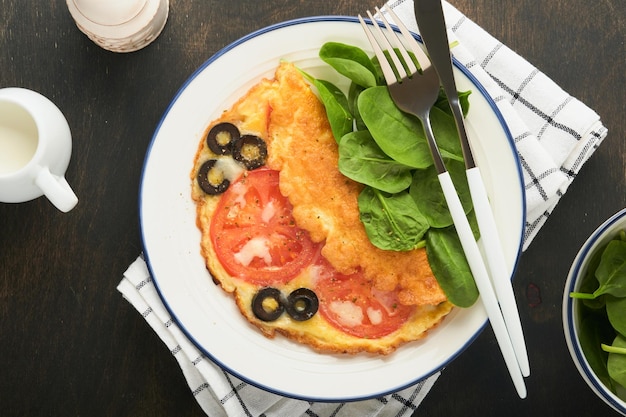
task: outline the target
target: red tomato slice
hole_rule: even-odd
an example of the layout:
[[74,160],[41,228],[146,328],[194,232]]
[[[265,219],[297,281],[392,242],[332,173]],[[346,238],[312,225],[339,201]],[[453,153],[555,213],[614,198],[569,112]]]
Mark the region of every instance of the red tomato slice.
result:
[[351,335],[362,338],[377,339],[392,333],[400,328],[407,320],[414,310],[413,306],[405,306],[398,303],[396,293],[379,291],[373,288],[360,272],[349,275],[343,275],[336,271],[324,258],[320,257],[317,263],[318,276],[316,281],[315,290],[320,301],[319,311],[329,323],[340,330]]
[[218,259],[229,274],[255,284],[285,283],[294,277],[305,267],[311,263],[316,252],[317,245],[311,241],[307,232],[297,227],[292,214],[292,207],[287,198],[281,194],[278,186],[279,172],[267,169],[258,169],[248,172],[232,183],[226,192],[222,195],[212,220],[210,235]]

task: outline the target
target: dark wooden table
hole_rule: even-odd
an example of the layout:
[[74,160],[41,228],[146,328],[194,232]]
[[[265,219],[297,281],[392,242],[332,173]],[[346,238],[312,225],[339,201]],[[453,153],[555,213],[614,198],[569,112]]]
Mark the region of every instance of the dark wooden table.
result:
[[[99,48],[78,31],[63,0],[0,0],[0,87],[17,86],[33,89],[52,99],[66,115],[73,134],[73,157],[66,176],[81,200],[75,210],[63,215],[44,198],[21,204],[0,204],[0,416],[202,416],[174,358],[137,312],[115,291],[123,272],[142,250],[138,217],[138,190],[144,155],[158,121],[175,93],[191,73],[216,51],[253,30],[288,19],[314,15],[337,14],[354,15],[378,4],[354,0],[200,1],[171,0],[169,21],[155,44],[132,54],[115,54]],[[529,60],[569,92],[597,111],[610,131],[608,138],[585,166],[529,249],[523,254],[514,283],[528,344],[532,369],[526,401],[517,399],[489,328],[446,369],[416,415],[435,416],[501,416],[616,415],[595,396],[579,376],[567,351],[562,329],[561,302],[564,283],[571,262],[584,240],[603,220],[626,205],[625,39],[626,11],[622,0],[587,1],[583,0],[451,0],[456,7]],[[540,304],[529,301],[528,288],[539,290]]]

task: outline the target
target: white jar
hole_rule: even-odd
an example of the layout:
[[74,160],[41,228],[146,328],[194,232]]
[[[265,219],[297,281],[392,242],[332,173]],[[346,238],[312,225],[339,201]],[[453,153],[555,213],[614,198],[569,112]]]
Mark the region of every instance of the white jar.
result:
[[130,52],[138,50],[146,46],[156,39],[164,27],[169,13],[169,0],[66,0],[69,10],[79,29],[98,45],[105,49],[115,52]]

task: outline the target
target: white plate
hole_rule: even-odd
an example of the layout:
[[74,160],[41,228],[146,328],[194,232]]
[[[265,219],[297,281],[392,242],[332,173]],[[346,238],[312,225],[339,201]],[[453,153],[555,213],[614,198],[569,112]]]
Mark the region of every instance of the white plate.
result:
[[[200,254],[200,235],[195,222],[195,208],[190,196],[190,172],[197,147],[206,126],[263,77],[272,77],[280,59],[289,60],[312,75],[338,83],[338,77],[318,57],[319,48],[327,41],[339,41],[371,50],[357,19],[347,17],[315,17],[278,24],[254,33],[221,50],[194,73],[178,93],[158,126],[146,158],[140,193],[140,214],[145,255],[162,300],[184,332],[200,350],[218,364],[240,378],[264,389],[287,396],[309,400],[342,401],[371,398],[402,389],[439,370],[468,346],[486,323],[486,315],[480,302],[466,310],[455,309],[425,340],[408,344],[389,356],[320,354],[283,338],[268,339],[243,319],[231,298],[212,282]],[[494,209],[511,274],[521,251],[525,208],[521,173],[511,137],[495,105],[478,84],[456,69],[459,90],[473,90],[467,125]]]

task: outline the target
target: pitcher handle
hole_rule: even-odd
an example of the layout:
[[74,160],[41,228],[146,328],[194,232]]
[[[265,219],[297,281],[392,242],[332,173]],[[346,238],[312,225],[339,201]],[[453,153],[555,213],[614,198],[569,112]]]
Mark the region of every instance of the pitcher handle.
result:
[[78,202],[78,198],[77,197],[64,177],[55,175],[51,173],[48,167],[43,167],[35,179],[35,183],[43,192],[50,202],[62,212],[67,212],[74,208]]

